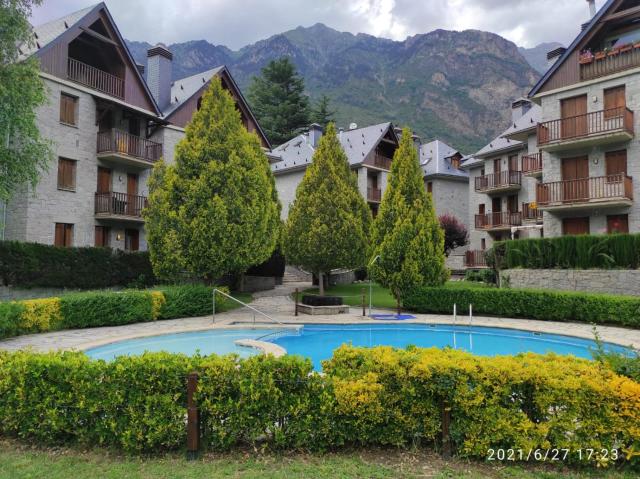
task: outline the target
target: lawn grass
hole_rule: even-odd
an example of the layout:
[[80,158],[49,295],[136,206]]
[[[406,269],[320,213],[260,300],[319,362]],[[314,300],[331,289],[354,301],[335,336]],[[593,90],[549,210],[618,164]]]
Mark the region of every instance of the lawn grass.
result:
[[[227,298],[222,306],[217,306],[218,312],[224,312],[240,308],[244,306]],[[231,292],[230,295],[235,298],[247,304],[251,302],[253,298],[251,293]]]
[[629,472],[606,472],[599,470],[583,472],[540,466],[526,467],[494,463],[490,464],[453,459],[446,462],[435,454],[427,452],[411,452],[396,450],[373,449],[320,455],[294,454],[258,454],[254,452],[239,452],[220,455],[207,454],[195,461],[185,461],[184,456],[178,454],[147,458],[131,458],[100,450],[82,451],[71,449],[35,449],[10,440],[0,440],[0,479],[19,479],[36,478],[59,479],[100,479],[206,478],[281,478],[294,479],[303,478],[326,479],[373,478],[419,478],[427,477],[437,479],[453,478],[458,479],[563,479],[630,479],[637,476]]
[[[362,291],[364,287],[365,303],[368,308],[369,302],[369,285],[366,281],[362,283],[346,284],[333,286],[327,289],[325,294],[343,297],[343,303],[352,306],[360,306],[362,303]],[[389,290],[375,283],[372,286],[372,304],[373,308],[392,309],[396,308],[396,302]],[[492,286],[484,283],[467,281],[449,281],[443,286],[448,289],[469,288],[486,288]],[[302,292],[307,293],[318,294],[318,288],[311,288]]]

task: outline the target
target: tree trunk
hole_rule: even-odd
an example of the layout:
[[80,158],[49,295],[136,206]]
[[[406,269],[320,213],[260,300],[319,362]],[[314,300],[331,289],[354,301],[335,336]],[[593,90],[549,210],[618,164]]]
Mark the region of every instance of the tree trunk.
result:
[[324,276],[322,271],[318,272],[319,296],[324,296],[325,292],[324,289]]
[[396,296],[397,308],[397,315],[400,315],[401,313],[401,306],[400,297],[398,296]]

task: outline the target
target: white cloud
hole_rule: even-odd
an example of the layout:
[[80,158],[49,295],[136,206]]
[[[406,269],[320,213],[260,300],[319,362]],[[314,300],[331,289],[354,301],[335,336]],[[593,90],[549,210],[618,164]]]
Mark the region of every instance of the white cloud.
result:
[[[107,0],[107,4],[123,35],[128,39],[170,43],[192,40],[205,39],[215,44],[223,44],[235,49],[277,33],[300,26],[308,26],[320,22],[342,31],[359,32],[400,40],[409,35],[428,32],[438,28],[458,30],[471,29],[485,30],[497,33],[520,45],[531,46],[548,41],[558,41],[568,44],[578,32],[581,24],[588,19],[588,9],[585,0],[416,0],[158,0]],[[34,11],[33,23],[39,24],[92,4],[96,0],[45,0],[44,4]],[[605,0],[599,0],[596,5],[601,6]]]

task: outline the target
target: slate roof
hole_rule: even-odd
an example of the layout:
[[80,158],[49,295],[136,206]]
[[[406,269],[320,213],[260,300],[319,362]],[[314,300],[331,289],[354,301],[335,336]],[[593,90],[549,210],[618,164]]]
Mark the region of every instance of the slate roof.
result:
[[191,76],[176,80],[172,82],[171,93],[171,103],[166,107],[162,113],[166,117],[175,111],[179,107],[196,93],[202,86],[225,68],[224,66],[218,66],[214,68]]
[[[376,146],[385,134],[390,130],[395,135],[392,124],[388,122],[336,133],[351,165],[360,164],[364,159]],[[275,173],[293,169],[304,168],[311,163],[315,149],[311,144],[308,133],[304,133],[273,149],[272,154],[280,157],[281,161],[270,165]]]
[[510,125],[510,127],[500,136],[506,137],[529,130],[537,128],[537,124],[541,121],[542,114],[542,110],[540,106],[534,103],[531,103],[531,108],[518,120]]
[[461,169],[467,170],[468,169],[478,166],[480,166],[484,164],[484,160],[482,159],[477,158],[473,155],[467,155],[461,159]]
[[442,175],[464,178],[468,178],[468,172],[453,167],[451,163],[451,157],[460,152],[452,147],[441,141],[436,139],[436,140],[420,145],[419,152],[419,156],[421,167],[425,176]]
[[34,42],[30,45],[22,45],[20,48],[21,58],[25,58],[33,54],[50,43],[80,20],[86,15],[100,4],[94,4],[88,7],[69,14],[36,27],[31,27],[34,34]]

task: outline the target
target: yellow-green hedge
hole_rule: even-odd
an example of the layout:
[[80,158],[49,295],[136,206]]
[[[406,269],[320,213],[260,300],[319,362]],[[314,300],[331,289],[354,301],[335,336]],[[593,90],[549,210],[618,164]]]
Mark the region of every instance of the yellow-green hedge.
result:
[[[73,294],[57,297],[0,303],[0,338],[63,329],[118,325],[157,320],[212,314],[212,288],[203,285],[168,286],[160,290],[135,290],[104,292],[92,292]],[[216,300],[218,306],[224,308],[224,297],[218,296]]]
[[461,351],[411,348],[403,351],[384,346],[371,349],[342,346],[323,366],[325,375],[313,374],[310,360],[292,356],[256,356],[243,361],[234,356],[189,357],[177,354],[151,353],[136,357],[121,357],[109,362],[92,360],[81,353],[0,353],[0,433],[51,444],[75,443],[114,446],[129,451],[155,451],[183,448],[185,441],[186,374],[196,370],[200,375],[196,399],[201,415],[205,449],[224,450],[243,445],[284,449],[321,450],[350,445],[439,446],[442,404],[451,407],[451,436],[454,455],[486,459],[489,449],[568,449],[567,463],[610,466],[599,452],[581,460],[577,451],[618,449],[619,465],[640,466],[638,458],[626,462],[624,450],[640,447],[640,384],[606,369],[599,363],[566,356],[526,354],[510,357],[478,357]]

